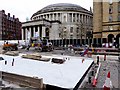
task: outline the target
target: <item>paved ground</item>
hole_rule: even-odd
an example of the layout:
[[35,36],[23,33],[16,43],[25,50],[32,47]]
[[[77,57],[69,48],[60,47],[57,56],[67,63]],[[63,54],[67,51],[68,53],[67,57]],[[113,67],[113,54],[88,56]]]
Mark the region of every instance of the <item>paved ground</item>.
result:
[[[101,55],[100,58],[101,66],[98,76],[97,83],[96,87],[93,87],[92,84],[85,83],[84,88],[103,88],[103,86],[105,82],[108,72],[110,71],[110,78],[112,82],[113,88],[119,88],[120,90],[120,62],[118,61],[118,57],[116,56],[112,56],[108,55],[107,58],[107,60],[106,61],[102,60],[104,59],[104,56]],[[94,54],[93,59],[96,59],[96,57]]]
[[[118,56],[112,56],[108,55],[107,58],[106,62],[105,60],[104,62],[103,57],[104,59],[103,55],[100,55],[100,59],[101,65],[100,71],[98,75],[97,86],[95,87],[94,88],[102,88],[106,78],[108,71],[110,71],[111,75],[110,79],[111,79],[113,87],[114,88],[120,88],[120,82],[119,84],[120,80],[120,62],[118,60]],[[75,55],[75,54],[68,51],[69,50],[62,51],[64,50],[55,50],[52,52],[39,52],[42,54],[50,54],[48,55],[53,54],[58,54],[71,55]],[[33,50],[31,49],[30,51],[22,50],[20,50],[20,52],[29,53],[33,53],[34,52],[34,48]],[[92,86],[91,84],[86,83],[84,87],[85,88],[93,88]],[[94,55],[92,57],[95,61],[97,56],[95,55]],[[80,56],[78,53],[76,56],[80,57]],[[84,57],[83,57],[81,58],[86,58]],[[1,52],[1,48],[0,50]]]

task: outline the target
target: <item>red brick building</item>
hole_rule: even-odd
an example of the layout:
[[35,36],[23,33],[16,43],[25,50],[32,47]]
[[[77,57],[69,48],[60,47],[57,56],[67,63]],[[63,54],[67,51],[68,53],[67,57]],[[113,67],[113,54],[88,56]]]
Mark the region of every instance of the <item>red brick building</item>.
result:
[[21,27],[22,25],[18,18],[15,18],[14,14],[13,17],[11,17],[9,12],[8,15],[6,15],[4,10],[3,10],[1,11],[0,12],[0,40],[20,40],[21,38]]

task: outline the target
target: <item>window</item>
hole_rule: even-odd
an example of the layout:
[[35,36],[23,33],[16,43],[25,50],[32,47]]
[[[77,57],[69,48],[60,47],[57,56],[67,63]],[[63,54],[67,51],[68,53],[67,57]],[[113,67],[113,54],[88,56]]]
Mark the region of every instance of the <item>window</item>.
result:
[[79,27],[76,28],[76,33],[79,33]]
[[70,35],[70,39],[73,39],[73,35]]
[[73,33],[73,27],[70,27],[70,33]]
[[109,14],[112,14],[113,12],[113,7],[111,5],[109,8]]
[[80,35],[78,34],[76,35],[77,39],[78,39]]
[[72,13],[69,14],[70,22],[72,22]]
[[77,22],[79,22],[79,14],[77,14]]
[[56,20],[56,14],[54,14],[54,20]]
[[110,14],[109,18],[109,22],[112,22],[112,16]]
[[58,19],[60,22],[60,13],[58,13]]

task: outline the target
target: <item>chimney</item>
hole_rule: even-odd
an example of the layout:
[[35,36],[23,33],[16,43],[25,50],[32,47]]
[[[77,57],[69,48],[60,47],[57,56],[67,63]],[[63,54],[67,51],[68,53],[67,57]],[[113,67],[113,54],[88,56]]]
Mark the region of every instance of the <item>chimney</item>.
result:
[[13,15],[13,20],[15,17],[15,15]]
[[8,17],[10,17],[10,13],[8,13]]
[[5,10],[2,10],[2,13],[5,13]]

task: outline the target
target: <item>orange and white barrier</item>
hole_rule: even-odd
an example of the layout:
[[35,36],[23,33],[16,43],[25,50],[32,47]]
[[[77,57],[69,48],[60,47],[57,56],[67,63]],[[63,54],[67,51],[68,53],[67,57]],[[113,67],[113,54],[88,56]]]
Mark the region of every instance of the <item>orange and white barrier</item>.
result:
[[93,79],[92,85],[95,87],[96,87],[97,83],[98,74],[101,66],[101,64],[100,62],[96,73],[94,78]]

